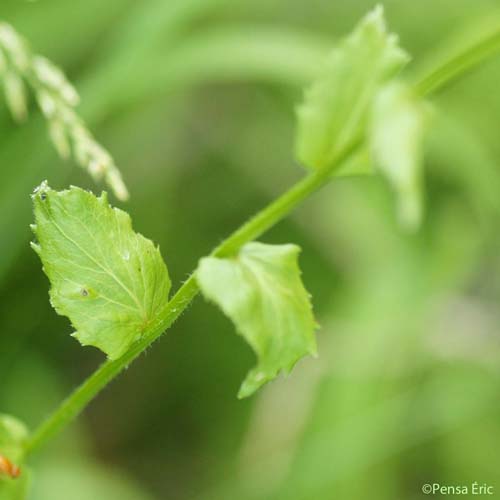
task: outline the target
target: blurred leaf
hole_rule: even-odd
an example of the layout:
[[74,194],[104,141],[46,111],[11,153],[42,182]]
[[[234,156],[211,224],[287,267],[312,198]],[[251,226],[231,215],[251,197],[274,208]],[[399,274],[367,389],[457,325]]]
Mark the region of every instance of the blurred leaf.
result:
[[330,164],[338,154],[362,133],[368,118],[370,104],[379,85],[397,72],[408,60],[408,56],[397,44],[397,36],[387,33],[382,8],[378,6],[362,20],[351,35],[341,42],[328,58],[321,74],[306,92],[304,102],[298,109],[298,127],[296,143],[297,157],[308,168],[319,169]]
[[380,90],[375,99],[371,136],[372,150],[376,166],[387,179],[397,193],[399,218],[404,227],[415,229],[420,223],[422,215],[421,174],[422,169],[423,141],[425,122],[425,104],[418,96],[414,95],[409,87],[399,82],[395,82],[387,85]]
[[30,471],[24,467],[23,471],[19,477],[14,479],[8,478],[4,478],[0,479],[0,500],[24,500],[27,498],[30,482]]
[[[18,468],[21,464],[24,443],[28,433],[24,424],[14,417],[7,415],[0,415],[0,456],[2,460],[12,464]],[[10,477],[0,470],[0,500],[22,500],[26,498],[29,482],[29,474],[27,469],[20,469],[19,477]]]
[[23,444],[28,434],[28,432],[24,424],[17,419],[9,415],[0,414],[0,454],[6,456],[14,462],[19,460],[22,456],[22,450]]
[[308,354],[316,354],[316,345],[314,335],[315,323],[308,294],[301,280],[297,260],[300,249],[294,245],[270,245],[254,242],[243,246],[237,257],[224,259],[212,257],[202,258],[196,275],[201,289],[206,298],[216,303],[235,324],[239,333],[248,341],[259,358],[257,366],[250,371],[240,388],[238,396],[241,398],[249,396],[265,383],[275,378],[282,369],[287,374],[299,359]]
[[109,206],[105,192],[99,199],[89,192],[75,187],[59,192],[52,190],[44,182],[33,196],[36,224],[34,230],[40,244],[32,244],[41,259],[52,286],[50,293],[52,304],[58,313],[69,317],[77,332],[73,334],[83,345],[93,345],[105,352],[111,360],[118,358],[136,341],[155,325],[156,320],[168,301],[170,282],[167,269],[158,250],[151,241],[132,230],[130,218],[127,213]]

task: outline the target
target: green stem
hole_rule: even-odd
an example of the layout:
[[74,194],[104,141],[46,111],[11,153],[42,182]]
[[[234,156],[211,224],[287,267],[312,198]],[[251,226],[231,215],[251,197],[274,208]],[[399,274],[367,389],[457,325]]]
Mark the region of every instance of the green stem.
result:
[[486,59],[495,54],[500,50],[500,29],[498,29],[479,42],[467,48],[463,51],[442,64],[422,78],[416,85],[417,91],[422,95],[426,95],[441,90],[447,85],[473,69]]
[[[35,430],[25,448],[25,455],[30,454],[42,447],[48,440],[77,416],[94,397],[112,380],[170,327],[175,320],[181,315],[198,293],[199,289],[193,273],[179,289],[168,304],[164,313],[149,333],[131,347],[127,353],[117,360],[105,362],[68,397],[62,403],[56,411]],[[265,232],[286,216],[299,204],[312,193],[320,188],[328,182],[335,167],[343,162],[353,151],[359,143],[352,143],[337,159],[329,168],[311,174],[303,178],[238,229],[211,252],[212,256],[222,257],[236,253],[242,245],[255,239]]]
[[25,447],[25,456],[39,449],[58,432],[76,417],[97,394],[135,359],[175,321],[198,293],[198,286],[192,274],[174,296],[168,304],[165,314],[149,334],[136,343],[119,359],[105,362],[64,400],[61,404],[34,432]]
[[[176,319],[180,316],[200,291],[193,273],[176,293],[166,307],[165,312],[152,330],[138,342],[122,357],[113,361],[106,361],[63,402],[33,433],[25,448],[25,454],[28,455],[38,450],[52,437],[76,417],[97,394],[173,324]],[[234,254],[244,244],[257,238],[282,219],[311,194],[329,182],[335,169],[361,145],[360,141],[355,141],[327,168],[310,174],[298,182],[282,195],[258,213],[214,249],[211,255],[221,257]],[[465,50],[461,54],[446,62],[416,84],[416,88],[423,96],[443,87],[500,50],[500,31]]]

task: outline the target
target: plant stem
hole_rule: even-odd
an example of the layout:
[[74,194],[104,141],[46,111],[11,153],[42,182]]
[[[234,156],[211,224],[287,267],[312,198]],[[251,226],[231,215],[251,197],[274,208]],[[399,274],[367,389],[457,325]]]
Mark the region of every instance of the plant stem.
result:
[[426,95],[441,90],[446,86],[471,70],[489,57],[497,53],[500,49],[500,29],[498,29],[476,44],[472,45],[448,60],[429,73],[416,84],[416,90],[422,95]]
[[[184,311],[199,292],[198,285],[192,273],[169,302],[157,323],[141,340],[136,343],[119,359],[105,362],[68,397],[62,403],[56,411],[35,430],[25,447],[25,455],[29,455],[40,448],[54,435],[78,415],[93,398],[112,380],[169,328],[172,324]],[[357,140],[344,150],[328,169],[324,169],[310,174],[299,181],[283,194],[258,213],[233,233],[209,254],[218,257],[228,256],[237,252],[240,247],[258,237],[286,216],[299,204],[311,194],[330,181],[333,170],[340,164],[355,150],[359,143]]]
[[180,288],[166,307],[165,313],[156,326],[151,330],[149,334],[136,343],[119,359],[105,362],[64,400],[58,408],[35,430],[25,447],[25,456],[39,449],[52,437],[66,425],[73,420],[100,391],[135,359],[175,321],[198,293],[198,287],[193,274],[188,279]]
[[[67,398],[62,403],[33,433],[25,447],[26,456],[38,450],[52,437],[76,417],[97,394],[172,325],[175,320],[183,313],[198,293],[199,289],[193,273],[179,289],[168,304],[155,326],[141,340],[136,343],[119,359],[105,362]],[[312,173],[303,178],[238,229],[212,251],[211,256],[224,257],[236,253],[242,245],[257,238],[281,220],[310,195],[329,182],[335,169],[341,165],[361,144],[361,140],[356,140],[345,149],[329,167]],[[440,89],[500,50],[500,31],[468,48],[459,55],[446,62],[414,85],[418,92],[425,95]]]

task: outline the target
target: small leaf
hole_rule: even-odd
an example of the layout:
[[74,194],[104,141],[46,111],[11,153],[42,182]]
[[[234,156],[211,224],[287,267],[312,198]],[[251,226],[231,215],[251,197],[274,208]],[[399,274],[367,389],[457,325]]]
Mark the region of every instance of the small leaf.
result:
[[242,398],[250,395],[265,383],[275,378],[282,369],[287,374],[299,359],[306,355],[317,353],[314,333],[315,325],[308,293],[302,283],[297,261],[300,248],[292,244],[282,245],[270,245],[254,242],[244,245],[235,258],[222,258],[208,257],[201,259],[196,275],[200,287],[205,297],[216,303],[229,318],[234,322],[238,332],[246,339],[258,356],[258,365],[249,372],[240,389],[238,396]]
[[53,190],[44,182],[34,193],[33,197],[36,225],[32,226],[38,242],[32,245],[41,258],[45,272],[52,285],[50,292],[51,302],[58,313],[69,318],[76,331],[73,335],[84,345],[93,345],[105,352],[111,360],[123,355],[131,345],[156,326],[159,318],[168,301],[170,282],[167,269],[159,251],[150,240],[133,231],[129,215],[119,209],[110,207],[105,192],[98,198],[91,193],[75,187],[59,192]]
[[23,500],[27,497],[29,482],[29,471],[26,467],[22,466],[23,454],[23,450],[28,434],[28,432],[24,424],[12,416],[0,414],[0,454],[2,462],[5,464],[7,459],[9,464],[19,468],[18,477],[11,477],[7,474],[0,471],[0,500]]
[[419,226],[422,215],[422,199],[421,186],[423,143],[426,121],[426,103],[414,94],[409,87],[400,82],[395,82],[387,85],[380,90],[375,100],[372,125],[371,142],[372,153],[376,168],[385,176],[396,192],[399,218],[402,225],[406,228],[412,230]]
[[382,7],[378,6],[363,19],[351,34],[338,45],[329,56],[321,73],[306,92],[303,104],[298,109],[298,127],[296,141],[297,158],[308,168],[320,169],[329,165],[363,133],[368,121],[370,106],[375,93],[380,85],[399,71],[408,60],[408,56],[398,45],[398,38],[393,34],[387,34]]

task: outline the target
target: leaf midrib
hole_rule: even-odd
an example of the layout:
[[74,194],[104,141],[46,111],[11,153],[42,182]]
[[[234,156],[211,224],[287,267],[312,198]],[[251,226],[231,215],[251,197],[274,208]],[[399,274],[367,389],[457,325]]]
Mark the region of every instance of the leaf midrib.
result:
[[113,272],[113,271],[104,266],[98,261],[65,232],[52,217],[52,222],[56,228],[61,234],[65,238],[70,242],[92,261],[92,262],[110,276],[129,296],[133,300],[137,307],[137,311],[143,318],[145,322],[148,319],[145,311],[138,299],[131,291]]

